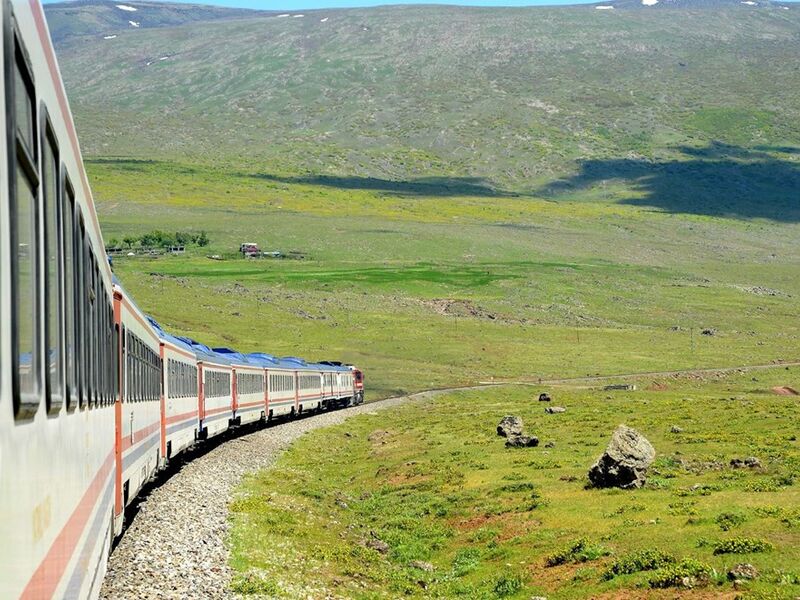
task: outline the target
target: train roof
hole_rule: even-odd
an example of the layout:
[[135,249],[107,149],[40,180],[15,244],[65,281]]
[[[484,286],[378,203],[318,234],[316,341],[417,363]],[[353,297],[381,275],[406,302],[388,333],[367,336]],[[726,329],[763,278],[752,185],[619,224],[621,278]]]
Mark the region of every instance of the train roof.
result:
[[196,354],[198,362],[207,362],[230,366],[233,364],[231,360],[226,355],[216,352],[209,347],[191,338],[177,335],[178,339],[190,345],[192,350]]
[[162,342],[166,342],[181,349],[185,350],[194,354],[195,352],[194,348],[182,338],[166,332],[152,316],[146,315],[146,318],[151,325],[155,330]]

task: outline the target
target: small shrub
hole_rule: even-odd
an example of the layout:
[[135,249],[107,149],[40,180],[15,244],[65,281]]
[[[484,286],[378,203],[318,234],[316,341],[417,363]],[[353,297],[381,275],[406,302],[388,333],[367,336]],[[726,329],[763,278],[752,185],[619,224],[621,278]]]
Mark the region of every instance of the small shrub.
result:
[[546,558],[546,567],[552,567],[568,563],[579,563],[588,562],[610,554],[610,551],[598,544],[592,544],[585,538],[581,538],[571,543],[561,550]]
[[728,554],[743,554],[769,552],[775,548],[771,543],[761,540],[753,538],[730,538],[732,539],[723,540],[714,544],[713,555]]
[[672,515],[679,516],[677,515],[690,516],[697,515],[699,511],[695,508],[696,502],[694,501],[680,501],[678,502],[670,503],[668,512]]
[[517,574],[503,574],[495,580],[493,590],[496,595],[501,598],[513,595],[522,589],[523,582],[521,576]]
[[639,572],[656,570],[676,563],[676,559],[671,555],[656,549],[647,549],[633,553],[628,554],[615,561],[603,575],[603,579],[610,580],[617,576],[635,573]]
[[780,487],[775,480],[769,479],[759,479],[761,480],[754,481],[747,484],[744,488],[746,491],[757,492],[773,492],[778,491]]
[[461,577],[470,573],[477,569],[480,563],[480,552],[473,548],[466,548],[459,551],[453,559],[452,572],[455,577]]
[[231,591],[244,595],[256,594],[261,595],[275,595],[279,593],[279,588],[276,582],[260,572],[251,570],[245,573],[236,575],[231,583]]
[[661,589],[673,587],[693,587],[694,585],[706,583],[713,576],[714,572],[712,568],[706,564],[690,558],[684,558],[678,563],[667,566],[657,570],[649,579],[648,584],[651,588]]
[[730,513],[726,512],[720,514],[716,517],[715,522],[723,531],[727,531],[740,525],[746,521],[746,517],[737,513]]
[[527,482],[518,482],[504,485],[497,489],[497,493],[512,493],[525,491],[529,491],[534,489],[533,483]]

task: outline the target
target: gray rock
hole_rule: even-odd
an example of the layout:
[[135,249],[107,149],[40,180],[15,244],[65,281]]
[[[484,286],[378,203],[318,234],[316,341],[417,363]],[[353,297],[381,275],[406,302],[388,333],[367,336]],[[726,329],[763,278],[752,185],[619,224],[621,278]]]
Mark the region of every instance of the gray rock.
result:
[[736,468],[750,468],[754,469],[763,467],[759,459],[755,457],[747,457],[743,459],[739,458],[735,458],[730,461],[731,467]]
[[562,407],[555,406],[545,407],[545,413],[550,414],[566,413],[566,408]]
[[389,552],[390,546],[385,542],[381,540],[377,539],[369,539],[364,545],[368,548],[375,550],[381,554],[385,554]]
[[541,393],[539,396],[538,401],[543,402],[549,402],[551,401],[551,397],[546,393]]
[[684,429],[676,425],[673,425],[670,430],[672,434],[673,433],[682,433]]
[[509,438],[515,436],[520,436],[523,432],[523,422],[521,418],[516,416],[508,415],[503,417],[497,427],[497,434],[500,436]]
[[539,439],[535,436],[519,435],[515,435],[508,438],[505,445],[507,447],[536,447],[539,443]]
[[415,561],[410,561],[409,566],[412,568],[418,569],[427,572],[434,572],[434,567],[431,563],[423,561]]
[[745,563],[738,564],[728,571],[727,575],[729,580],[733,581],[740,580],[749,580],[756,579],[759,575],[759,571],[751,564]]
[[655,450],[648,440],[635,430],[624,425],[620,425],[614,432],[605,452],[589,470],[588,476],[592,484],[597,487],[618,487],[623,489],[636,488],[643,486],[646,480],[646,474],[655,457]]
[[717,332],[717,328],[706,328],[701,331],[701,335],[708,336],[715,336]]
[[554,441],[549,441],[543,446],[546,448],[554,448],[556,444],[555,443]]

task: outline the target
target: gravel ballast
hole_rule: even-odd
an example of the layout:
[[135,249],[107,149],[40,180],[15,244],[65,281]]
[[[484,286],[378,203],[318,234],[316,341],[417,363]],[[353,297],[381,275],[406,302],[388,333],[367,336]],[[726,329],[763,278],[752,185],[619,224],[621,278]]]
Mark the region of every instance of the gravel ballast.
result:
[[101,593],[103,599],[180,598],[230,598],[231,573],[228,563],[228,549],[225,542],[228,532],[228,505],[233,491],[244,475],[270,466],[285,448],[306,432],[319,428],[342,423],[350,417],[394,407],[409,400],[426,399],[445,391],[441,390],[390,399],[283,423],[230,439],[186,463],[168,479],[150,491],[139,505],[139,510],[111,555]]

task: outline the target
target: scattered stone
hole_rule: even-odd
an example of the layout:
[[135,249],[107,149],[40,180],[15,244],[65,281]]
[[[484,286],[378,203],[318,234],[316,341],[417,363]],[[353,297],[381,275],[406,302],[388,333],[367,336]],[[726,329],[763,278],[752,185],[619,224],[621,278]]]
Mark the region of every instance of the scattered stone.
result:
[[497,435],[508,438],[522,435],[523,431],[523,422],[521,418],[516,416],[507,415],[503,417],[497,427]]
[[564,413],[566,412],[566,408],[562,407],[554,406],[550,407],[546,407],[545,409],[545,413],[550,414]]
[[715,336],[717,332],[717,328],[704,328],[706,329],[701,330],[701,335],[708,336]]
[[410,562],[409,565],[412,568],[418,569],[427,572],[434,572],[434,567],[431,563],[423,561],[419,561],[415,560]]
[[675,434],[684,432],[683,431],[683,428],[679,427],[681,426],[673,425],[670,430],[671,433],[675,433]]
[[620,425],[614,432],[605,452],[589,470],[588,476],[592,484],[597,487],[618,487],[623,489],[638,488],[645,484],[647,470],[655,458],[655,450],[648,440],[635,430],[624,425]]
[[554,448],[556,444],[555,443],[554,441],[549,441],[543,446],[546,448]]
[[539,439],[535,436],[519,435],[515,435],[508,438],[505,444],[506,447],[535,447],[539,445]]
[[635,391],[637,387],[633,384],[612,384],[604,387],[603,390],[606,391],[614,390],[631,391]]
[[728,579],[733,581],[738,580],[751,580],[755,579],[759,576],[759,572],[752,564],[746,563],[739,563],[727,572]]
[[547,600],[547,597],[541,596],[532,596],[530,600]]
[[730,461],[730,466],[736,469],[741,468],[761,468],[762,465],[759,459],[755,457],[747,457],[743,459],[739,458],[735,458]]
[[549,402],[551,401],[551,397],[546,393],[541,393],[539,396],[538,401],[543,402]]
[[381,554],[385,554],[389,552],[390,546],[385,542],[379,539],[375,538],[367,541],[364,545],[368,548],[375,550]]

